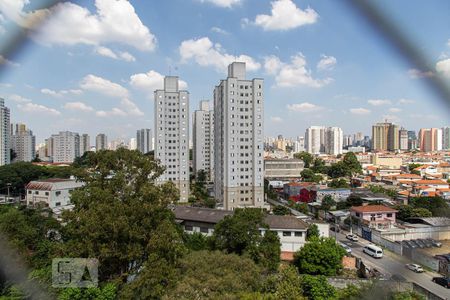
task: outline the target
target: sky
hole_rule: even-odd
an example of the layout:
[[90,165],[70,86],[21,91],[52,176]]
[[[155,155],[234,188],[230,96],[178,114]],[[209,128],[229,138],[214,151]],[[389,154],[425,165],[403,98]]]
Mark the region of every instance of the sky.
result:
[[[386,0],[373,1],[426,56],[433,72],[420,72],[411,66],[359,15],[342,1],[320,0],[311,1],[295,0],[152,0],[100,0],[65,2],[46,10],[36,10],[39,0],[0,0],[0,40],[3,45],[18,28],[28,29],[30,33],[25,45],[11,57],[0,57],[3,71],[0,75],[0,95],[11,110],[11,121],[25,123],[36,134],[38,143],[56,132],[66,130],[90,134],[92,143],[97,133],[106,133],[110,139],[134,137],[138,128],[153,128],[153,90],[162,88],[164,75],[179,75],[181,88],[190,91],[190,111],[198,109],[200,99],[212,100],[213,89],[226,75],[226,66],[233,61],[245,61],[247,66],[247,78],[264,78],[265,98],[265,136],[275,136],[281,134],[287,137],[303,136],[306,128],[313,125],[338,126],[347,134],[359,132],[369,135],[372,123],[389,120],[411,130],[450,125],[450,111],[425,83],[428,76],[441,76],[450,85],[450,1]],[[36,20],[45,20],[42,26],[32,27]]]

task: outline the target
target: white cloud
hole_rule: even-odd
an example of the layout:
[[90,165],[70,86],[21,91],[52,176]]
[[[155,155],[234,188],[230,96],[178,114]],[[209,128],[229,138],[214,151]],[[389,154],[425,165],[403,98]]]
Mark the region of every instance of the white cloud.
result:
[[301,52],[291,57],[291,63],[289,64],[281,62],[278,57],[274,56],[270,56],[266,58],[264,66],[267,73],[275,75],[276,86],[281,87],[290,87],[302,85],[318,88],[328,84],[334,80],[332,78],[318,79],[313,78],[310,70],[306,68],[307,63],[305,58]]
[[142,51],[152,51],[156,46],[156,38],[142,22],[129,1],[125,0],[95,0],[96,13],[92,13],[86,8],[70,2],[63,2],[58,4],[50,9],[43,9],[27,13],[24,12],[24,6],[29,3],[29,0],[2,0],[0,3],[0,11],[8,18],[26,28],[34,30],[33,26],[36,20],[46,18],[51,14],[52,15],[39,30],[37,38],[40,42],[50,45],[56,44],[63,45],[68,45],[85,44],[98,46],[105,43],[120,43],[131,46]]
[[203,3],[204,2],[213,4],[217,6],[227,8],[231,8],[232,6],[240,4],[243,1],[241,0],[199,0]]
[[54,115],[54,116],[62,114],[58,111],[58,110],[41,105],[32,103],[27,103],[25,104],[18,104],[17,107],[24,112],[26,112],[42,114]]
[[314,104],[307,102],[302,102],[304,103],[292,104],[287,105],[287,109],[291,111],[300,112],[311,112],[316,111],[324,109],[323,108]]
[[229,32],[221,28],[217,27],[212,27],[211,30],[213,32],[225,35],[229,35]]
[[257,15],[254,24],[261,27],[265,30],[287,30],[299,27],[304,25],[311,24],[315,23],[319,17],[317,13],[312,9],[308,7],[307,9],[303,10],[299,9],[292,0],[277,0],[272,2],[271,3],[272,7],[270,15]]
[[331,56],[322,55],[321,57],[322,57],[320,61],[318,62],[317,67],[318,70],[332,70],[337,63],[337,59],[335,57]]
[[15,94],[8,96],[8,99],[14,101],[18,103],[26,103],[31,102],[31,99],[26,98],[16,94]]
[[82,89],[96,92],[112,97],[117,97],[124,98],[128,97],[128,90],[122,86],[116,83],[110,81],[106,79],[90,74],[82,79],[80,86]]
[[96,112],[96,116],[101,117],[121,116],[125,116],[127,115],[125,112],[118,108],[114,108],[110,111],[106,111],[102,110]]
[[129,99],[127,98],[123,98],[121,101],[121,106],[126,113],[131,116],[143,116],[144,114],[136,105],[136,104]]
[[99,54],[99,55],[107,57],[118,60],[123,60],[129,62],[133,62],[136,60],[135,57],[128,52],[115,52],[109,48],[101,46],[95,49],[95,53]]
[[363,108],[352,108],[351,110],[350,108],[350,113],[358,115],[365,115],[370,114],[371,111],[367,109]]
[[450,58],[436,62],[436,71],[442,74],[443,76],[450,77]]
[[83,91],[78,89],[74,89],[57,91],[46,88],[44,88],[40,90],[41,93],[55,97],[63,97],[63,96],[68,94],[79,95],[83,93]]
[[90,112],[94,110],[93,107],[89,106],[82,102],[69,102],[64,105],[64,107],[65,109],[72,110],[88,112]]
[[[163,89],[164,85],[164,76],[161,74],[153,70],[148,71],[150,72],[144,73],[140,73],[130,76],[130,84],[135,87],[150,92],[152,92],[157,89]],[[179,80],[179,89],[187,89],[187,84],[184,80]]]
[[3,65],[14,66],[16,67],[20,65],[20,64],[17,63],[12,61],[5,58],[4,56],[0,55],[0,65]]
[[378,106],[387,105],[391,104],[391,101],[386,99],[371,99],[367,101],[370,105],[374,106]]
[[393,107],[394,108],[390,108],[388,111],[392,113],[398,113],[402,111],[402,109]]
[[221,72],[225,72],[229,64],[236,61],[245,62],[248,71],[256,71],[261,67],[260,63],[256,62],[252,57],[245,55],[234,56],[226,53],[222,48],[220,44],[213,44],[208,37],[202,37],[204,38],[186,40],[181,43],[179,50],[182,62],[186,62],[192,59],[198,64],[202,66],[212,66]]
[[408,72],[407,72],[410,78],[415,79],[421,78],[432,77],[434,75],[433,72],[429,71],[424,72],[417,69],[409,69]]
[[411,104],[415,103],[415,101],[410,99],[401,99],[397,102],[400,104]]
[[275,123],[281,123],[283,120],[281,117],[273,116],[269,118],[271,119],[270,120]]

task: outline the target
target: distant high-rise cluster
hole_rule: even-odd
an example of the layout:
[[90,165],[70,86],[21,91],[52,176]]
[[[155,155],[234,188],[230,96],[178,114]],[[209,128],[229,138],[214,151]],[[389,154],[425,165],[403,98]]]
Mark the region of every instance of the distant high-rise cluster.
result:
[[96,136],[96,151],[98,151],[108,149],[108,145],[107,136],[105,134],[101,133]]
[[10,128],[11,136],[11,148],[15,156],[13,161],[20,161],[29,162],[33,160],[36,156],[36,139],[31,130],[27,129],[25,124],[11,124],[11,130]]
[[46,150],[47,157],[44,159],[56,163],[71,163],[78,157],[82,156],[86,152],[90,150],[90,139],[89,135],[85,134],[81,135],[75,132],[66,131],[62,131],[57,134],[54,134],[46,140]]
[[442,150],[443,143],[443,133],[442,129],[436,128],[422,128],[419,132],[419,146],[421,151],[425,152],[429,152]]
[[337,155],[342,153],[343,149],[343,132],[341,128],[337,127],[313,126],[307,128],[305,133],[305,137],[306,151],[312,154],[320,154],[324,153],[333,155]]
[[137,130],[136,137],[136,149],[145,154],[153,150],[152,143],[152,133],[151,129],[139,129],[141,130]]

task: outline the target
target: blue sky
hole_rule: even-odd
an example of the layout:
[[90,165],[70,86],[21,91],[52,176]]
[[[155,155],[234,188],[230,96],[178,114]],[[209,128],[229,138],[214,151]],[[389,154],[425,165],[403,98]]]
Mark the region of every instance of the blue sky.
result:
[[292,137],[304,134],[305,128],[312,125],[342,126],[344,133],[364,132],[369,135],[372,123],[387,119],[414,131],[424,127],[441,127],[450,123],[450,113],[424,83],[424,76],[442,76],[450,83],[450,1],[403,1],[375,1],[426,55],[436,70],[431,74],[419,74],[400,57],[352,10],[340,1],[266,0],[188,0],[142,1],[104,0],[67,2],[50,11],[35,11],[36,0],[0,0],[0,37],[4,42],[16,26],[28,28],[28,21],[50,15],[48,21],[38,30],[34,29],[23,51],[12,57],[0,59],[7,70],[0,79],[0,94],[12,110],[12,122],[24,122],[34,131],[39,142],[62,129],[95,135],[102,131],[112,138],[132,138],[138,128],[153,128],[153,90],[162,86],[162,75],[178,75],[190,93],[191,111],[197,108],[201,99],[212,99],[213,87],[226,76],[225,66],[236,58],[248,62],[248,78],[265,78],[265,133],[272,136],[279,134]]

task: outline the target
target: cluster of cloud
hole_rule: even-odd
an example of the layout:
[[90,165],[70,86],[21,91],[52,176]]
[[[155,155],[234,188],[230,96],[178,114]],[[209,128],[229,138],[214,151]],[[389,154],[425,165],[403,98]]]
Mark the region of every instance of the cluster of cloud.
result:
[[[257,16],[252,24],[261,27],[265,30],[269,31],[278,30],[288,30],[292,29],[317,22],[319,16],[313,9],[309,8],[302,10],[296,6],[292,0],[279,0],[271,2],[271,14],[269,15],[262,14]],[[245,23],[248,23],[248,20],[244,20]]]
[[225,72],[229,64],[235,61],[241,61],[246,62],[247,70],[252,71],[258,70],[261,66],[261,64],[255,61],[252,57],[245,55],[234,56],[227,53],[220,44],[216,43],[215,44],[207,37],[203,37],[198,39],[192,39],[183,41],[179,47],[179,52],[182,62],[186,62],[193,60],[198,64],[202,66],[212,66],[221,72]]
[[[274,75],[275,77],[276,86],[281,87],[292,87],[302,85],[317,88],[322,87],[332,82],[334,80],[329,77],[322,79],[313,78],[311,70],[307,68],[307,63],[305,57],[301,52],[291,57],[291,63],[283,63],[277,56],[272,55],[265,58],[264,67],[267,74]],[[329,67],[336,64],[337,60],[333,57],[323,57],[319,64],[322,68]]]
[[68,95],[80,95],[84,92],[82,90],[78,89],[63,90],[57,91],[51,89],[45,88],[44,88],[39,91],[43,94],[55,97],[62,97]]
[[34,37],[40,42],[47,45],[74,45],[81,44],[97,46],[109,43],[117,43],[133,47],[142,51],[151,51],[155,49],[157,43],[156,38],[142,22],[136,13],[134,8],[128,0],[95,0],[96,13],[92,13],[86,8],[70,2],[62,2],[49,9],[42,9],[30,12],[25,12],[24,9],[30,0],[6,0],[0,2],[0,10],[5,18],[11,20],[21,26],[31,30],[35,30],[33,26],[37,22],[46,19],[45,24],[35,33]]
[[101,46],[100,46],[95,49],[95,53],[99,54],[99,55],[111,58],[117,60],[123,60],[128,62],[132,62],[136,61],[136,58],[128,52],[124,52],[120,51],[115,52],[109,48]]
[[203,3],[210,3],[220,7],[229,8],[242,3],[242,0],[199,0]]
[[288,110],[296,112],[311,112],[318,111],[323,109],[323,107],[307,102],[302,102],[304,103],[292,104],[288,104],[287,107]]
[[[149,93],[153,93],[154,90],[159,89],[163,89],[164,85],[164,76],[156,71],[152,70],[146,73],[140,73],[130,76],[130,85],[136,88],[140,89]],[[187,89],[188,86],[186,82],[182,80],[179,80],[179,89]]]
[[46,106],[29,102],[28,103],[24,103],[20,104],[17,105],[18,109],[19,109],[24,112],[41,114],[57,116],[61,114],[61,112],[53,108],[50,108]]

